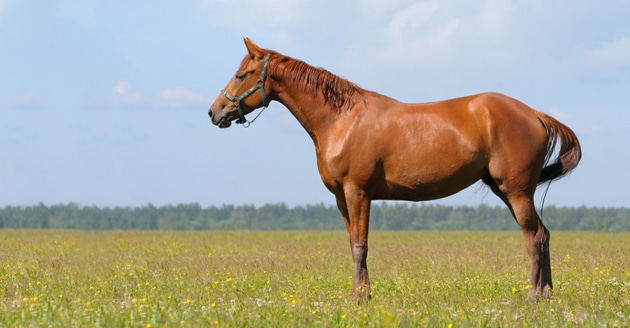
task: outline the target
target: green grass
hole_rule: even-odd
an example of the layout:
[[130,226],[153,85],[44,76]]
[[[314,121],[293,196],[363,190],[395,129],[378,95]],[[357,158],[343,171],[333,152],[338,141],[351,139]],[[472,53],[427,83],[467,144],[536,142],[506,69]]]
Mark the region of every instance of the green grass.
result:
[[551,251],[555,292],[552,299],[530,304],[527,299],[529,261],[519,232],[371,232],[369,263],[373,297],[367,305],[351,304],[352,264],[346,232],[121,232],[23,231],[1,230],[0,237],[0,326],[13,327],[51,326],[56,327],[226,327],[237,326],[407,327],[426,326],[432,327],[629,326],[630,315],[630,234],[552,232]]

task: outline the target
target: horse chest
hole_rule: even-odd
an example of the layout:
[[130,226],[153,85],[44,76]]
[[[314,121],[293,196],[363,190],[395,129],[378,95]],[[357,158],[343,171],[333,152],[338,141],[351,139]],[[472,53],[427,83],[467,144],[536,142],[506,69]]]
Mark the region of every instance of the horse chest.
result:
[[340,165],[339,161],[332,157],[325,156],[322,152],[317,152],[317,165],[320,176],[322,180],[329,190],[342,190],[344,177],[347,173],[348,169]]
[[334,191],[342,191],[344,184],[351,183],[360,186],[365,186],[369,184],[373,178],[375,169],[378,163],[370,160],[366,160],[359,155],[365,155],[365,151],[361,150],[344,147],[331,147],[317,151],[317,159],[318,169],[322,180],[329,190]]

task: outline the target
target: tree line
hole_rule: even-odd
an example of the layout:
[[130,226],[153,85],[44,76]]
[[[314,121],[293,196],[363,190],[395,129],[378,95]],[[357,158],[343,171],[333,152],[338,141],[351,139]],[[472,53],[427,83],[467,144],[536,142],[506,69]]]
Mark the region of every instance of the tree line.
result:
[[[91,230],[344,230],[345,225],[336,207],[331,205],[318,204],[290,207],[283,203],[259,206],[249,205],[227,205],[203,207],[196,203],[161,206],[157,207],[152,204],[136,207],[113,207],[81,206],[74,203],[51,205],[39,204],[31,206],[6,206],[0,209],[0,228],[9,229],[68,229]],[[450,206],[430,204],[374,202],[371,208],[370,229],[381,230],[477,230],[494,231],[519,229],[507,208],[499,206]],[[561,207],[549,206],[544,208],[543,222],[550,230],[615,232],[630,231],[630,212],[629,208],[599,207]]]

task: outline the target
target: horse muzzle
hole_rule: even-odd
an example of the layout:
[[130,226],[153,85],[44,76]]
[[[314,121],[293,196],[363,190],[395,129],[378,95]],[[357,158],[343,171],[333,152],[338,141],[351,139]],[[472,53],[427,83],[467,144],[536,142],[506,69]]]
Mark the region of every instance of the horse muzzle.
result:
[[208,114],[210,118],[212,123],[220,128],[227,128],[231,126],[231,121],[232,121],[229,117],[229,112],[224,109],[215,111],[211,108],[208,112]]
[[225,116],[223,116],[216,125],[220,128],[227,128],[231,126],[231,120],[227,119],[227,117]]

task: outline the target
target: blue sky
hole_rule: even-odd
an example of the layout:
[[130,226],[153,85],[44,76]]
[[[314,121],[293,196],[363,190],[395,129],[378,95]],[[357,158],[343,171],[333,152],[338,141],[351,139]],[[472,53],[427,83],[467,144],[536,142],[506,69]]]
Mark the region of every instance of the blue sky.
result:
[[[115,206],[157,205],[198,202],[203,205],[285,203],[292,205],[335,202],[318,177],[312,141],[284,107],[274,102],[248,130],[236,125],[221,130],[211,125],[206,111],[236,69],[246,51],[241,38],[247,35],[260,45],[325,68],[366,88],[408,102],[432,101],[488,91],[503,92],[558,118],[574,129],[583,144],[583,161],[572,175],[552,185],[545,204],[561,206],[630,206],[627,188],[630,178],[630,28],[630,0],[588,1],[522,1],[490,0],[473,2],[461,0],[434,1],[374,0],[361,1],[217,0],[166,1],[0,0],[0,205],[52,204],[74,202],[82,205]],[[500,204],[496,197],[477,184],[466,191],[436,202],[451,205]]]

